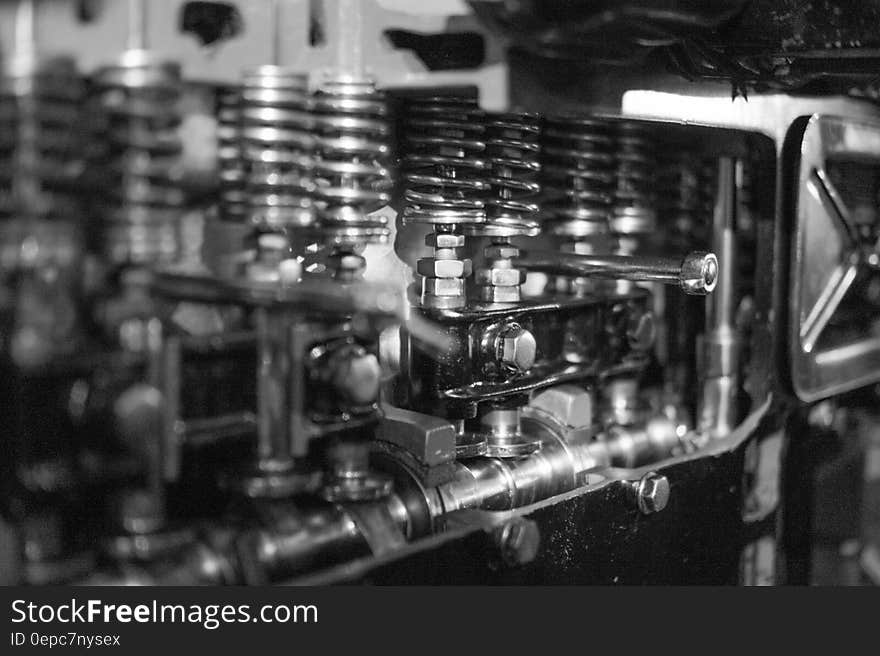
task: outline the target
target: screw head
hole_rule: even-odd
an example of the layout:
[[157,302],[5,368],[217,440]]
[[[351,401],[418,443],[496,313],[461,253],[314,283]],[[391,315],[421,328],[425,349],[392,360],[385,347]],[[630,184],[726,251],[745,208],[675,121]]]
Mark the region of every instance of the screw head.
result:
[[536,358],[536,341],[531,332],[516,324],[512,324],[502,331],[497,341],[499,359],[502,364],[515,372],[520,373],[527,371],[533,366]]
[[636,485],[637,504],[640,511],[644,514],[652,514],[662,511],[668,503],[670,495],[670,487],[669,482],[666,476],[653,472],[649,472],[642,477]]

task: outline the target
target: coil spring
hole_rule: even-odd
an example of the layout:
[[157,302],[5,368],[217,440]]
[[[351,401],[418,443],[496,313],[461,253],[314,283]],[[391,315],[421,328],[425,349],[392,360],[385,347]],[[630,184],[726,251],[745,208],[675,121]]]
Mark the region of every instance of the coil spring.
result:
[[542,142],[542,180],[544,191],[544,203],[547,225],[546,232],[571,239],[591,239],[608,235],[612,209],[614,186],[616,175],[612,150],[613,140],[607,122],[597,118],[585,117],[562,117],[546,119]]
[[103,248],[109,260],[117,264],[145,264],[170,261],[177,255],[179,244],[179,226],[183,197],[179,181],[179,159],[182,147],[177,130],[181,120],[178,105],[180,94],[180,69],[176,64],[158,59],[151,52],[134,50],[126,52],[119,61],[98,71],[91,82],[99,121],[95,128],[95,151],[93,155],[93,170],[101,196],[97,201],[99,213],[103,220]]
[[658,201],[661,221],[668,229],[671,245],[679,249],[690,247],[706,247],[708,222],[712,211],[712,172],[705,162],[693,153],[683,152],[668,156],[659,164],[658,187],[661,191]]
[[483,113],[477,106],[475,99],[449,96],[427,96],[413,99],[407,103],[405,111],[406,121],[404,169],[406,207],[404,213],[404,222],[455,225],[482,223],[486,218],[486,197],[490,189],[484,175],[489,166],[484,158],[486,147]]
[[37,218],[72,218],[77,204],[77,183],[82,172],[81,113],[84,96],[84,84],[72,59],[57,57],[40,63],[30,70],[17,72],[5,78],[0,96],[0,217],[24,213]]
[[[615,154],[616,164],[616,187],[614,195],[614,208],[611,229],[621,242],[638,240],[640,236],[653,233],[656,227],[656,213],[654,202],[655,145],[650,137],[647,126],[630,121],[622,121],[616,124]],[[625,252],[631,250],[623,246]]]
[[328,79],[313,96],[316,141],[315,148],[315,168],[317,195],[324,205],[320,210],[319,228],[322,235],[329,244],[344,246],[387,241],[389,233],[386,216],[371,213],[389,203],[392,178],[389,166],[391,154],[389,113],[387,100],[370,79],[346,78]]
[[240,222],[246,220],[246,195],[244,189],[245,175],[241,145],[241,89],[237,87],[221,87],[217,94],[217,113],[218,121],[217,136],[220,189],[219,218],[226,220]]
[[275,229],[302,228],[312,226],[315,221],[313,162],[314,139],[311,132],[313,125],[306,76],[277,66],[262,66],[244,75],[241,93],[241,152],[243,173],[245,177],[245,209],[252,223],[261,228]]
[[488,179],[490,194],[486,202],[486,223],[473,226],[472,233],[484,236],[496,237],[533,236],[539,233],[540,227],[536,217],[539,209],[537,203],[531,201],[539,195],[541,188],[537,178],[540,171],[539,152],[540,118],[537,114],[517,113],[502,114],[487,114],[486,119],[486,157],[490,170]]
[[13,198],[13,191],[15,167],[14,160],[16,140],[17,109],[14,97],[4,88],[0,94],[0,219],[4,220],[12,217],[15,212],[15,206]]

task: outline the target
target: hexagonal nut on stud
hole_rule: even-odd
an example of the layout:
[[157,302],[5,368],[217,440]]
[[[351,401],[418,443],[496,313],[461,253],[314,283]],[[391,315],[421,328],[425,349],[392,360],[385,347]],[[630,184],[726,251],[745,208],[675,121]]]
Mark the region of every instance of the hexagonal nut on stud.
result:
[[504,268],[482,268],[477,270],[475,276],[475,280],[478,285],[486,285],[506,287],[509,286],[518,286],[524,282],[526,276],[525,272],[518,269]]
[[646,515],[653,514],[661,511],[667,506],[670,496],[670,485],[666,476],[653,472],[648,472],[637,482],[631,483],[637,506],[640,512]]
[[593,421],[593,398],[591,393],[582,386],[571,384],[563,384],[542,390],[532,398],[529,405],[551,416],[565,426],[575,428],[591,425]]
[[521,290],[519,285],[514,286],[483,286],[478,288],[478,296],[479,300],[487,303],[518,303],[521,299]]
[[461,278],[468,277],[472,271],[471,260],[424,258],[417,261],[417,272],[421,275],[430,278]]
[[447,249],[460,248],[465,245],[465,236],[457,234],[437,233],[429,233],[425,238],[425,244],[430,247],[434,248]]
[[458,296],[463,296],[465,293],[465,280],[462,278],[423,278],[423,293],[438,297],[447,296],[453,297]]
[[717,283],[719,268],[717,257],[711,253],[698,251],[687,254],[682,263],[679,278],[680,288],[688,295],[707,295],[713,291]]
[[517,247],[510,245],[489,245],[484,250],[484,255],[486,259],[509,259],[518,257],[520,255],[520,251]]
[[531,332],[516,324],[511,324],[500,333],[496,341],[498,360],[509,369],[515,372],[520,373],[527,371],[533,366],[536,358],[536,341]]

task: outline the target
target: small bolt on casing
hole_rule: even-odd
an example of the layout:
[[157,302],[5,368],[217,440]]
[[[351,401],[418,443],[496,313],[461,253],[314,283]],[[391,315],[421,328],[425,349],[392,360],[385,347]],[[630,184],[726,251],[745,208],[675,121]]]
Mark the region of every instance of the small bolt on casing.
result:
[[535,364],[537,345],[536,340],[532,333],[518,324],[511,324],[503,329],[498,335],[495,342],[497,351],[498,359],[502,365],[513,373],[523,373],[529,370]]
[[667,506],[670,496],[670,486],[667,476],[654,472],[648,472],[637,481],[629,482],[631,495],[638,509],[642,514],[649,515],[662,511]]

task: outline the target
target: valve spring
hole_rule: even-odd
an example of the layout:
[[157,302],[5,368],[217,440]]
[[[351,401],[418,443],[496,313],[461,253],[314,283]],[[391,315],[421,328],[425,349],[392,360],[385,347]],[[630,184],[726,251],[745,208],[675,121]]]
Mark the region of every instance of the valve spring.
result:
[[612,149],[614,142],[607,121],[591,117],[554,117],[546,119],[542,142],[542,178],[546,219],[545,231],[573,241],[606,241],[610,231],[616,176]]
[[407,204],[404,214],[404,222],[440,225],[466,225],[485,222],[486,218],[486,197],[490,188],[485,176],[489,165],[484,158],[486,150],[484,116],[473,98],[449,96],[430,96],[415,98],[408,102],[405,111],[406,135],[406,153],[403,161]]
[[373,80],[344,77],[326,80],[313,96],[313,106],[316,140],[315,170],[318,196],[322,204],[319,213],[319,230],[325,242],[342,252],[349,252],[362,244],[386,242],[390,233],[386,217],[374,212],[389,202],[392,177],[389,165],[391,156],[389,111],[386,96],[377,89]]
[[418,260],[418,271],[422,278],[422,305],[437,308],[458,308],[467,304],[465,279],[470,276],[472,263],[461,254],[466,242],[460,228],[480,224],[486,221],[486,200],[491,188],[487,179],[488,164],[484,157],[486,150],[484,116],[473,97],[451,96],[424,96],[410,99],[405,105],[405,155],[403,160],[406,205],[403,222],[434,225],[434,232],[427,235],[426,243],[433,251],[432,256]]
[[655,145],[650,136],[648,127],[631,121],[622,121],[616,124],[616,187],[614,195],[614,207],[611,228],[618,241],[618,253],[623,254],[633,254],[643,246],[642,242],[646,235],[654,234],[656,227],[656,212],[654,198],[655,176]]
[[245,74],[241,90],[240,123],[240,149],[244,179],[244,210],[250,222],[259,229],[267,231],[281,231],[313,227],[316,215],[314,196],[313,161],[314,139],[312,132],[314,122],[312,117],[306,76],[278,66],[266,65]]
[[497,237],[536,236],[541,228],[536,218],[539,208],[535,200],[541,192],[538,176],[540,171],[539,152],[540,118],[535,114],[487,114],[486,155],[490,168],[489,182],[491,194],[487,202],[487,216],[486,223],[474,227],[473,232],[482,236]]
[[246,195],[244,190],[245,174],[241,145],[241,91],[239,87],[220,87],[217,92],[217,115],[218,119],[217,138],[220,187],[218,213],[221,219],[237,222],[246,221],[247,212]]
[[12,95],[5,93],[0,93],[0,220],[11,218],[14,214],[14,204],[12,192],[15,168],[14,163],[17,108]]
[[0,81],[0,217],[26,216],[43,219],[69,219],[75,216],[79,196],[77,188],[82,169],[81,115],[84,96],[84,84],[72,59],[60,57],[46,60],[25,71],[15,71]]
[[679,250],[707,246],[707,230],[712,211],[711,169],[707,168],[706,163],[695,154],[684,152],[666,157],[659,168],[658,187],[662,191],[658,200],[661,217],[664,226],[669,226],[670,245]]
[[102,245],[106,257],[115,264],[154,264],[172,261],[178,254],[180,222],[184,197],[180,184],[180,158],[182,147],[178,131],[181,120],[178,104],[181,93],[180,69],[177,64],[159,59],[148,51],[132,50],[126,52],[119,61],[98,71],[91,82],[97,120],[94,130],[95,149],[90,157],[96,190],[101,194],[96,200],[97,210],[103,222]]
[[511,237],[537,235],[541,229],[536,217],[539,207],[535,201],[541,189],[538,177],[540,171],[539,152],[540,119],[538,115],[522,113],[488,114],[486,118],[486,154],[490,169],[489,175],[490,195],[487,201],[487,218],[485,223],[466,227],[468,233],[490,237],[491,243],[484,251],[485,263],[476,273],[478,299],[485,302],[498,303],[518,302],[525,273],[514,266],[512,260],[520,254],[518,249],[511,244]]

